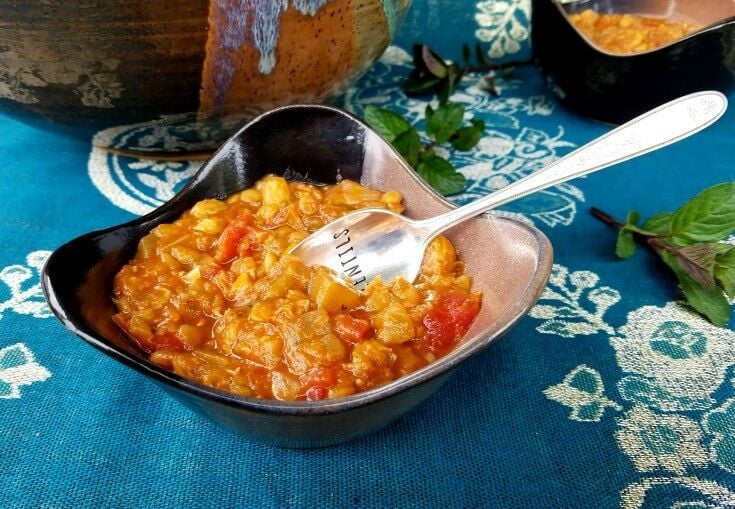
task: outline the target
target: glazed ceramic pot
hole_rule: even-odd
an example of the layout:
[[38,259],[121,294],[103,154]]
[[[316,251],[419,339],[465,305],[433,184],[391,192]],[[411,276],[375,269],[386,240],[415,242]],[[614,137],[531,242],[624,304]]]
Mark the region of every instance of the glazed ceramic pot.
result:
[[169,0],[129,1],[99,0],[24,2],[0,0],[0,110],[20,120],[84,136],[115,126],[152,122],[164,130],[186,131],[190,142],[184,149],[212,149],[243,122],[274,106],[299,102],[318,102],[327,100],[359,77],[384,51],[409,5],[411,0],[191,0],[183,3]]

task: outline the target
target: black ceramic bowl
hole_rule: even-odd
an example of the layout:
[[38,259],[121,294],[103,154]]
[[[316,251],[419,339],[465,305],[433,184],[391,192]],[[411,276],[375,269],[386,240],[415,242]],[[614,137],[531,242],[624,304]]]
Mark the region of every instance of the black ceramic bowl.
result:
[[[585,0],[561,2],[557,0],[533,0],[532,37],[534,57],[553,82],[554,89],[566,105],[579,113],[600,120],[613,123],[622,123],[669,100],[698,90],[719,90],[726,93],[732,88],[735,78],[735,3],[730,0]],[[697,23],[705,27],[686,37],[654,50],[628,55],[617,55],[606,52],[593,44],[573,26],[567,15],[589,8],[605,14],[629,13]]]
[[450,209],[451,205],[426,186],[384,140],[359,120],[339,110],[324,106],[291,106],[268,112],[241,129],[210,159],[179,194],[155,211],[130,223],[81,236],[57,249],[48,260],[42,275],[43,288],[51,309],[67,328],[99,350],[161,384],[165,390],[185,404],[252,437],[285,447],[315,447],[346,441],[383,426],[424,400],[447,379],[452,369],[502,335],[535,303],[546,283],[552,264],[551,246],[543,234],[531,226],[509,218],[487,215],[470,220],[447,234],[456,245],[477,288],[483,291],[483,308],[461,344],[451,354],[422,369],[382,387],[349,397],[315,402],[286,402],[239,397],[205,387],[153,365],[112,323],[111,287],[114,274],[135,252],[139,239],[160,223],[170,222],[203,198],[221,198],[252,185],[266,173],[279,173],[289,178],[325,184],[334,183],[340,175],[377,189],[396,189],[404,193],[407,216],[428,217]]

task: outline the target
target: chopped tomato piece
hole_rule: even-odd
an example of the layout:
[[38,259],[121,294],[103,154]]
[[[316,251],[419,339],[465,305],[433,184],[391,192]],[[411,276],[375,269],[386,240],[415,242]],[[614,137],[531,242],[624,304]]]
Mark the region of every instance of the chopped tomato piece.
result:
[[319,367],[313,369],[307,374],[305,383],[302,385],[305,387],[318,387],[327,388],[331,387],[337,383],[337,367]]
[[312,401],[324,399],[328,397],[329,388],[335,385],[338,381],[337,374],[337,366],[322,366],[311,370],[306,376],[302,386],[305,391],[304,393],[308,401]]
[[216,261],[220,263],[226,263],[235,257],[238,253],[238,246],[249,230],[253,223],[253,217],[248,213],[243,213],[228,225],[222,232],[217,242],[217,246],[215,254]]
[[372,323],[367,312],[360,310],[355,310],[348,313],[342,313],[335,316],[333,326],[334,331],[341,340],[354,344],[369,338],[373,333]]
[[424,338],[428,344],[430,350],[434,352],[446,349],[465,333],[479,312],[480,306],[480,301],[478,297],[458,290],[451,290],[440,295],[439,299],[423,319],[423,323],[426,329]]
[[131,332],[130,320],[128,316],[123,313],[117,313],[111,317],[112,321],[122,329],[128,337],[132,338],[144,352],[150,353],[161,348],[168,348],[180,350],[184,350],[184,346],[178,338],[174,334],[156,335],[149,338],[145,338],[139,335],[133,335]]

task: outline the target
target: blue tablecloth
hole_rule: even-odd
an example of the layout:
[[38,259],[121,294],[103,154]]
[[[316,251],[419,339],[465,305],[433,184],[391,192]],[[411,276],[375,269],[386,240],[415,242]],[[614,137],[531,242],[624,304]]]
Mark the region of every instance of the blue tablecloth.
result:
[[[165,395],[157,386],[75,338],[50,316],[39,288],[38,271],[51,250],[77,234],[126,221],[168,199],[199,164],[128,159],[92,148],[91,144],[49,134],[1,117],[0,254],[0,508],[165,507],[638,507],[705,508],[735,505],[735,332],[713,327],[679,302],[671,276],[651,254],[642,251],[627,263],[614,259],[614,233],[587,214],[591,204],[620,217],[633,208],[645,215],[675,208],[705,186],[734,179],[733,158],[735,107],[719,123],[694,138],[607,171],[543,192],[506,208],[544,230],[555,247],[555,270],[540,303],[507,336],[467,364],[430,400],[391,427],[352,443],[322,450],[281,450],[250,442],[199,417]],[[502,95],[495,99],[478,87],[479,76],[469,77],[454,98],[489,125],[477,149],[451,156],[469,180],[467,192],[454,198],[462,204],[519,178],[606,131],[608,127],[571,114],[559,105],[536,68],[524,67],[498,82]],[[483,40],[494,58],[528,59],[528,0],[457,1],[417,0],[395,44],[344,99],[344,105],[359,114],[367,103],[389,106],[417,120],[426,104],[403,95],[400,85],[410,68],[409,45],[423,39],[443,54],[457,57],[462,43]],[[99,138],[147,146],[161,141],[149,126],[129,126],[98,133]],[[162,141],[170,147],[178,142],[175,137]]]

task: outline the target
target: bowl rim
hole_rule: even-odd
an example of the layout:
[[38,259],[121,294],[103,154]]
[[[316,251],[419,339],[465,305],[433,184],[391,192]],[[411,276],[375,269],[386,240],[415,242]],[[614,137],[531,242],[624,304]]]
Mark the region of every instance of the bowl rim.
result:
[[592,41],[580,30],[575,25],[569,18],[569,14],[563,7],[564,3],[560,0],[548,0],[553,4],[565,20],[589,48],[602,55],[613,58],[627,59],[644,55],[648,55],[662,51],[694,38],[702,34],[712,31],[718,30],[727,25],[735,24],[735,15],[719,20],[709,25],[704,26],[693,32],[683,37],[674,40],[664,45],[660,46],[644,51],[625,54],[611,52],[597,45]]
[[[349,396],[317,401],[284,401],[240,396],[208,387],[183,377],[111,345],[101,334],[69,317],[56,295],[53,279],[48,270],[58,252],[79,241],[100,236],[156,218],[167,205],[196,184],[197,178],[231,141],[268,116],[292,109],[322,109],[347,117],[375,135],[379,136],[371,127],[351,113],[332,106],[317,104],[293,104],[272,109],[254,118],[239,129],[221,145],[190,179],[189,183],[172,198],[149,213],[124,223],[86,233],[66,242],[53,251],[42,270],[41,286],[48,305],[55,316],[66,328],[89,344],[115,360],[157,381],[195,396],[252,412],[296,416],[311,416],[332,414],[365,406],[390,397],[422,384],[450,370],[482,350],[516,324],[539,299],[550,276],[553,260],[553,250],[549,239],[536,227],[497,211],[479,216],[491,221],[505,221],[527,231],[536,243],[537,262],[536,267],[521,296],[502,314],[494,318],[492,325],[472,338],[468,338],[453,351],[416,371],[396,379],[385,385]],[[427,185],[394,149],[386,142],[412,179],[447,207],[457,207]]]

